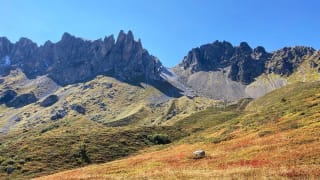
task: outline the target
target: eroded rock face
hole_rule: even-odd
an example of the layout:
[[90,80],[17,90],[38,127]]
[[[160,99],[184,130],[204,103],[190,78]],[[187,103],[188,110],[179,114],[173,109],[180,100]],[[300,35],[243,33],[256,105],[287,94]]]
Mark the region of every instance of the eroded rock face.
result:
[[[127,34],[121,31],[118,36],[117,41],[115,41],[113,36],[106,37],[104,40],[87,41],[73,36],[67,33],[64,34],[59,42],[55,43],[48,41],[42,46],[39,47],[29,39],[21,38],[17,43],[13,44],[5,38],[0,38],[0,75],[6,75],[8,70],[20,67],[29,79],[37,76],[46,74],[60,85],[66,85],[89,80],[98,75],[110,75],[124,81],[133,81],[147,78],[151,80],[156,80],[160,79],[161,63],[157,58],[149,54],[142,46],[140,40],[135,41],[131,30]],[[10,59],[10,66],[4,67],[1,62]]]

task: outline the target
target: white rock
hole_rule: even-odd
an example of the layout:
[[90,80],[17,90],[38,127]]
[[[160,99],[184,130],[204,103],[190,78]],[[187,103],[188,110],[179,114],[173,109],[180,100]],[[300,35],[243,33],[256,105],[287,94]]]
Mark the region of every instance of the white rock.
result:
[[205,151],[203,150],[198,150],[193,152],[193,157],[196,159],[204,158],[205,156]]

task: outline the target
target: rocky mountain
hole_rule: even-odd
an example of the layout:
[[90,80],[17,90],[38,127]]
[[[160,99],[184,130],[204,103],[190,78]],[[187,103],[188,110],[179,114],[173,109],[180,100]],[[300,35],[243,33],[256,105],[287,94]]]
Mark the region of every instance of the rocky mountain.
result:
[[57,83],[62,86],[79,82],[84,82],[92,79],[98,75],[110,75],[122,81],[137,81],[135,80],[145,81],[160,80],[159,76],[162,66],[159,60],[155,57],[151,55],[143,48],[140,40],[135,41],[131,30],[126,34],[121,30],[116,41],[113,36],[106,37],[102,40],[89,41],[78,38],[67,33],[64,34],[59,42],[55,43],[48,41],[43,45],[39,46],[27,38],[21,38],[17,43],[12,43],[5,37],[0,38],[0,75],[8,75],[9,71],[20,67],[30,80],[42,75],[47,75]]
[[[64,33],[60,41],[53,43],[48,41],[43,45],[39,46],[27,38],[21,38],[17,43],[12,43],[5,37],[0,38],[0,75],[7,76],[11,70],[21,69],[28,79],[34,79],[44,75],[54,81],[57,85],[64,86],[81,82],[86,82],[93,79],[98,75],[105,75],[113,77],[121,81],[139,84],[143,82],[154,86],[169,95],[177,97],[182,94],[193,96],[206,96],[214,99],[235,100],[246,97],[259,97],[270,91],[290,83],[289,78],[304,81],[317,80],[319,70],[319,52],[312,48],[300,46],[283,48],[274,52],[268,52],[261,46],[252,49],[246,42],[241,42],[239,46],[234,46],[230,43],[217,41],[193,49],[185,56],[180,64],[171,69],[164,68],[159,60],[143,48],[140,40],[135,41],[132,32],[125,33],[121,30],[116,41],[113,35],[93,41],[86,40]],[[308,63],[302,69],[302,65]]]
[[[288,83],[288,77],[292,76],[295,72],[302,71],[306,74],[315,71],[320,72],[318,65],[320,64],[319,56],[319,52],[312,48],[300,46],[283,48],[274,52],[268,52],[261,46],[252,49],[246,42],[241,42],[239,46],[233,46],[228,42],[224,41],[222,42],[216,41],[210,44],[206,44],[191,50],[183,59],[181,63],[172,69],[180,78],[181,82],[193,89],[201,95],[219,99],[223,99],[236,100],[245,97],[257,97],[262,95],[271,90],[275,89]],[[308,70],[302,70],[301,65],[306,62],[309,64]],[[268,76],[264,85],[259,82],[263,76]],[[275,79],[270,78],[270,74],[278,77]],[[311,81],[316,79],[308,79],[304,78],[304,81]],[[320,80],[320,75],[318,74],[316,80]]]

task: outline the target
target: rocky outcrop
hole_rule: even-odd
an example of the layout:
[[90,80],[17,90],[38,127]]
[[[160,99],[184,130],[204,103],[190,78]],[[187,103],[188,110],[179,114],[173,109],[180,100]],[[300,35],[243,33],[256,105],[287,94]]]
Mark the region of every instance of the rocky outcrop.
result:
[[202,45],[201,47],[192,49],[184,58],[179,66],[183,67],[184,69],[188,70],[192,73],[200,71],[204,71],[217,70],[228,66],[231,64],[230,60],[235,51],[233,47],[229,42],[223,41],[224,42],[215,41],[214,43],[210,44]]
[[17,96],[10,101],[5,104],[9,107],[19,108],[35,102],[38,100],[36,97],[33,93],[26,93],[28,94],[24,94]]
[[63,109],[54,110],[51,112],[52,116],[51,116],[50,120],[54,121],[64,118],[68,113],[67,109],[63,108]]
[[86,111],[84,107],[80,105],[76,104],[72,104],[74,105],[71,105],[71,109],[79,113],[79,114],[83,114],[84,115]]
[[59,42],[55,43],[48,41],[43,45],[39,47],[29,39],[21,38],[17,43],[13,44],[6,38],[0,38],[0,74],[5,76],[10,69],[21,68],[28,78],[34,78],[40,75],[47,75],[60,85],[66,85],[89,80],[98,75],[111,75],[123,81],[146,81],[159,80],[162,66],[159,60],[155,57],[151,55],[143,48],[140,40],[135,41],[131,30],[127,34],[121,31],[118,36],[116,42],[113,36],[106,37],[102,39],[91,41],[80,39],[65,32]]
[[59,99],[60,98],[56,95],[51,95],[47,97],[41,102],[40,103],[39,105],[43,107],[47,107],[51,106],[56,103]]
[[287,76],[293,73],[301,64],[304,60],[304,58],[312,56],[315,52],[315,49],[314,49],[310,47],[297,46],[295,47],[286,47],[276,51],[272,54],[272,56],[270,60],[266,62],[265,69],[266,67],[266,72],[274,72],[274,73]]
[[263,47],[258,47],[254,49],[250,49],[252,48],[247,44],[248,43],[242,42],[239,47],[235,47],[235,52],[232,57],[230,61],[231,61],[231,68],[230,72],[229,77],[231,80],[239,82],[246,85],[249,84],[254,81],[254,79],[263,73],[264,69],[264,65],[267,60],[270,56],[264,49]]

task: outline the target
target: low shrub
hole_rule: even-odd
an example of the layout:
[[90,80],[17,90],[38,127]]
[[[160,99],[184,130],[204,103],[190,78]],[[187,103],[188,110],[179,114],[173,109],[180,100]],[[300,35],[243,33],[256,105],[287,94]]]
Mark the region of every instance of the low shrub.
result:
[[59,125],[55,124],[48,126],[42,129],[40,132],[42,134],[46,132],[50,131],[54,129],[59,128]]
[[171,142],[167,134],[154,134],[150,136],[149,137],[150,141],[151,141],[156,144],[167,144]]

